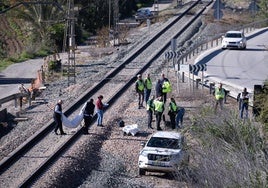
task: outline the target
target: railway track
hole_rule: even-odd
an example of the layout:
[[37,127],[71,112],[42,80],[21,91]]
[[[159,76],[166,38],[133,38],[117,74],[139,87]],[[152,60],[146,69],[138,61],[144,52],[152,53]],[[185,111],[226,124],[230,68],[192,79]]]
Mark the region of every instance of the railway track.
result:
[[[136,75],[144,72],[151,66],[158,66],[153,63],[161,57],[168,47],[172,38],[178,38],[205,10],[213,1],[210,1],[205,4],[200,4],[201,1],[196,1],[189,5],[189,6],[183,13],[179,15],[163,29],[146,42],[137,50],[128,56],[122,64],[113,70],[103,79],[97,84],[87,90],[84,95],[77,99],[64,113],[67,117],[78,112],[83,104],[90,98],[97,95],[97,93],[104,93],[105,88],[113,88],[113,91],[107,92],[105,97],[109,99],[108,103],[110,104],[109,108],[111,108],[116,101],[136,80]],[[4,158],[0,163],[0,175],[2,183],[5,187],[25,187],[29,186],[65,152],[81,135],[81,129],[72,135],[63,136],[60,140],[54,135],[53,128],[55,123],[51,120],[44,128],[34,135],[13,152]],[[45,140],[52,140],[53,143],[57,142],[57,147],[50,147]],[[19,168],[23,168],[25,173],[19,174],[13,173]],[[176,24],[181,24],[181,30],[176,30],[173,26]],[[147,57],[147,62],[140,62],[141,57]],[[25,165],[23,164],[35,164],[31,166],[23,167]],[[151,54],[147,53],[154,49],[155,53]],[[11,172],[14,177],[10,177],[10,172]],[[95,115],[93,119],[97,119]],[[9,181],[11,179],[14,181]]]

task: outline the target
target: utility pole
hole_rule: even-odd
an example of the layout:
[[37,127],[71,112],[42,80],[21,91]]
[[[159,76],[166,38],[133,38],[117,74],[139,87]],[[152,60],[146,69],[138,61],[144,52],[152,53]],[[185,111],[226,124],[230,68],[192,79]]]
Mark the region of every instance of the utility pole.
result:
[[117,24],[119,21],[119,5],[118,0],[114,0],[113,8],[113,12],[114,24],[113,22],[114,26],[114,46],[117,42],[119,45],[119,33],[118,24]]
[[[68,44],[68,63],[67,67],[68,85],[69,87],[70,83],[76,83],[76,71],[75,52],[76,45],[75,40],[75,22],[74,5],[74,0],[68,0],[68,10],[66,24],[66,36],[64,41],[65,45]],[[67,43],[66,39],[67,37],[68,41]]]
[[110,33],[111,25],[111,0],[108,0],[109,12],[108,10],[109,14],[108,12],[109,16],[109,25],[108,23],[109,27],[109,31]]

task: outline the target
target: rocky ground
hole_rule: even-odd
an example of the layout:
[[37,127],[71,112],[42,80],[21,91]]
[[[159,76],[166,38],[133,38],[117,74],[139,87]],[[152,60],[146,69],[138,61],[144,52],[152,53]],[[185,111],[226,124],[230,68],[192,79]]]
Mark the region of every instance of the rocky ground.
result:
[[[132,87],[120,99],[111,110],[107,111],[104,116],[104,128],[93,126],[89,129],[90,134],[82,136],[81,139],[60,158],[56,165],[51,168],[44,176],[40,178],[33,187],[136,187],[195,187],[190,173],[186,175],[170,175],[154,173],[143,177],[138,176],[138,171],[137,164],[138,154],[141,148],[140,143],[147,140],[150,135],[157,130],[146,129],[146,109],[137,109],[137,98]],[[48,99],[48,105],[52,105],[60,98],[65,101],[64,107],[68,106],[78,96],[85,90],[101,79],[106,72],[105,68],[109,65],[110,67],[119,65],[118,57],[126,52],[126,47],[110,48],[104,51],[114,52],[110,55],[97,58],[92,55],[95,48],[80,48],[77,55],[77,63],[83,65],[90,65],[90,69],[81,68],[77,70],[79,73],[77,79],[77,84],[68,87],[65,79],[63,78],[49,82],[49,86],[42,94],[43,98]],[[6,135],[2,135],[0,148],[2,157],[12,151],[16,146],[42,127],[43,123],[52,119],[52,113],[47,106],[47,104],[39,104],[30,108],[26,108],[22,115],[28,117],[28,121],[16,123]],[[198,113],[200,108],[206,106],[213,107],[213,98],[207,89],[203,90],[200,88],[194,92],[190,91],[187,83],[180,83],[178,89],[176,86],[177,81],[175,72],[170,71],[168,76],[174,87],[172,94],[179,105],[186,108],[185,123],[185,128],[191,125],[191,119]],[[141,133],[136,136],[124,136],[122,130],[118,126],[118,122],[121,118],[127,124],[138,124],[141,129]],[[133,30],[130,34],[129,40],[133,41],[127,49],[129,50],[140,43],[138,42],[147,37],[148,33],[143,27]],[[222,24],[215,26],[217,24],[213,22],[213,26],[209,28],[202,26],[202,36],[210,35],[212,27],[216,32],[220,32]],[[151,68],[154,82],[159,77],[161,70]],[[230,98],[230,102],[225,105],[227,109],[233,109],[235,105]],[[152,25],[152,31],[160,27],[160,22]],[[162,123],[162,127],[166,130],[171,130]],[[76,130],[65,130],[70,134]]]

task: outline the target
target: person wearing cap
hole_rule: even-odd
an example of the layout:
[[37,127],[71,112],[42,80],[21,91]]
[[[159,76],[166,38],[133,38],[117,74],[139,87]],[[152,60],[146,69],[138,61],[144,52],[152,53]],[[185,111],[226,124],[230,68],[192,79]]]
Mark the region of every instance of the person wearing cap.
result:
[[102,95],[99,95],[97,100],[96,103],[96,112],[98,117],[97,118],[97,126],[103,126],[102,121],[103,123],[103,119],[104,109],[109,105],[105,103],[105,105],[102,101],[103,97]]
[[217,110],[218,105],[220,105],[221,110],[223,110],[223,102],[225,95],[225,91],[223,87],[222,88],[222,83],[219,83],[219,86],[215,88],[215,93],[214,93],[216,101],[215,106],[215,113]]
[[63,101],[61,100],[60,99],[56,105],[55,105],[54,109],[54,113],[53,117],[56,123],[56,125],[54,131],[57,136],[58,134],[58,128],[60,131],[60,135],[66,135],[66,134],[63,130],[61,117],[62,115],[62,107]]
[[139,73],[137,76],[137,81],[135,83],[135,88],[136,92],[138,95],[138,107],[139,109],[143,107],[144,95],[144,91],[145,87],[144,82],[141,75]]

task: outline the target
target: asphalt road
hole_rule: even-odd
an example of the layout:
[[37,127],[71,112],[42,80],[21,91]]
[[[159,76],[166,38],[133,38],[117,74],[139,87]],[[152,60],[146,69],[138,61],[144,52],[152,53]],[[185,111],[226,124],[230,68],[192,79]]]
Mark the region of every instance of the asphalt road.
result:
[[226,85],[232,86],[233,88],[237,88],[241,92],[245,86],[249,92],[253,93],[254,89],[254,85],[263,85],[264,81],[268,78],[268,28],[260,30],[245,36],[247,37],[247,50],[223,50],[219,47],[212,50],[206,52],[197,58],[196,62],[203,64],[207,64],[207,70],[205,73],[205,79],[216,82],[221,82]]
[[19,63],[13,64],[8,67],[4,70],[0,72],[0,98],[3,98],[8,96],[19,92],[18,87],[22,82],[28,89],[30,86],[31,80],[37,77],[37,71],[40,70],[44,62],[42,58],[39,59],[34,59]]

